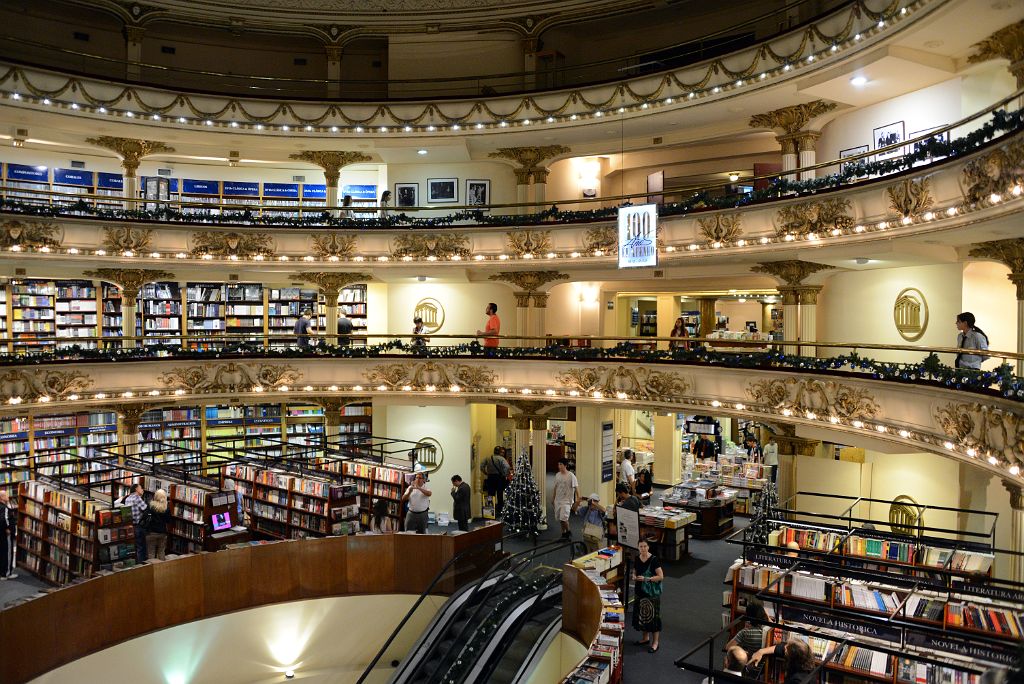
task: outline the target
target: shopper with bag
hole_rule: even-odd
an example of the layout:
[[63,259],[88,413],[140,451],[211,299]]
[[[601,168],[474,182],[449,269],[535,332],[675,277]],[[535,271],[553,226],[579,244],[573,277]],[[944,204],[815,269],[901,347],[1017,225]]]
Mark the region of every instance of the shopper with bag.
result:
[[595,552],[603,546],[605,537],[604,524],[606,510],[600,503],[600,496],[596,493],[591,493],[584,505],[581,501],[577,508],[577,513],[584,519],[583,540],[589,552]]
[[664,576],[660,560],[650,552],[649,542],[641,539],[638,544],[638,555],[634,562],[633,580],[635,584],[635,596],[632,626],[642,633],[642,639],[636,642],[636,646],[649,644],[648,653],[658,652],[662,623],[660,613],[660,601]]
[[483,488],[487,495],[496,498],[495,517],[500,519],[504,504],[504,492],[507,486],[511,468],[503,453],[503,447],[495,446],[492,454],[481,461],[480,469],[484,476]]

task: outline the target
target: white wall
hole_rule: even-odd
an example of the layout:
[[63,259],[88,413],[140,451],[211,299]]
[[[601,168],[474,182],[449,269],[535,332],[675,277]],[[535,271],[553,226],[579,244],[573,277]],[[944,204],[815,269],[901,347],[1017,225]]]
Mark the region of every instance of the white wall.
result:
[[[391,184],[390,189],[394,192],[396,183],[419,183],[419,205],[423,207],[436,207],[438,211],[433,213],[448,214],[451,206],[466,204],[466,180],[491,180],[490,194],[490,204],[514,203],[516,199],[516,184],[511,165],[495,161],[473,161],[460,163],[388,164],[388,180]],[[429,204],[427,181],[431,178],[457,178],[457,202],[446,204]]]
[[[434,298],[440,302],[445,312],[445,320],[438,334],[473,335],[486,324],[485,307],[490,302],[498,303],[498,314],[501,321],[501,334],[506,335],[516,334],[516,308],[512,290],[507,286],[496,283],[439,283],[428,281],[420,283],[413,278],[403,279],[412,282],[392,283],[388,285],[388,332],[411,332],[413,315],[417,302],[424,298]],[[460,343],[468,340],[437,340],[436,344]]]
[[[979,327],[984,330],[989,339],[989,347],[994,350],[1011,351],[1016,350],[1017,327],[1016,287],[1008,280],[1009,267],[995,262],[972,262],[964,265],[963,276],[962,310],[974,313]],[[999,362],[991,362],[985,366],[992,369]]]
[[[954,321],[962,303],[962,264],[942,265],[840,272],[827,279],[817,303],[818,340],[828,342],[857,342],[900,345],[955,346],[956,336]],[[908,287],[918,288],[924,295],[929,309],[928,327],[920,339],[912,343],[906,341],[898,334],[893,317],[893,306],[899,292]],[[860,354],[877,360],[916,362],[924,358],[922,354],[880,350],[865,350]],[[952,364],[952,355],[943,355],[944,362]],[[834,354],[846,354],[850,350],[838,349]]]
[[[908,495],[920,504],[932,506],[955,508],[960,506],[959,495],[960,467],[958,462],[935,454],[926,453],[886,454],[866,450],[865,462],[872,464],[871,491],[863,495],[879,499],[892,500],[901,495]],[[958,523],[956,514],[946,511],[931,510],[925,512],[925,526],[955,529]],[[873,503],[870,510],[873,519],[884,521],[888,519],[889,504]]]

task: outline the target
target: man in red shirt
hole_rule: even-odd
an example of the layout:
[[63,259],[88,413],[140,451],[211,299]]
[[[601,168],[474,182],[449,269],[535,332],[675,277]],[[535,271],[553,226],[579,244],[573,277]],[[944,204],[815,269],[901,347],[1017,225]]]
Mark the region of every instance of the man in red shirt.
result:
[[487,305],[485,313],[488,317],[486,325],[484,330],[478,330],[477,335],[485,338],[482,343],[485,348],[495,348],[499,346],[498,334],[500,336],[500,320],[497,314],[497,304],[492,302]]

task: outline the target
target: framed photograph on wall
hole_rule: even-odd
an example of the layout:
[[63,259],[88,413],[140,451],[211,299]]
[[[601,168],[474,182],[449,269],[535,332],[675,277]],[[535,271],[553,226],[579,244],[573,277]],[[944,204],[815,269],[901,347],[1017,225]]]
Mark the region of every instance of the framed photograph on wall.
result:
[[465,201],[466,205],[475,206],[485,206],[490,204],[490,185],[491,181],[487,179],[466,179],[466,197]]
[[414,207],[418,206],[418,183],[395,183],[395,207]]
[[[840,160],[842,159],[858,155],[869,151],[869,146],[863,145],[839,151]],[[848,165],[859,163],[865,163],[871,160],[866,157],[847,164],[840,163],[840,174],[844,173]]]
[[[905,125],[903,121],[900,121],[877,128],[873,130],[872,140],[876,150],[903,142],[906,138],[905,133]],[[876,159],[886,159],[899,156],[903,153],[903,148],[897,147],[893,149],[876,155]]]
[[457,186],[458,178],[436,178],[427,180],[428,188],[428,203],[456,203],[458,200]]
[[[916,138],[924,135],[931,131],[937,130],[943,126],[932,127],[908,134],[908,140]],[[934,135],[930,139],[937,142],[943,142],[948,143],[950,139],[950,131]],[[927,159],[913,163],[915,167],[928,164],[944,157],[937,157],[929,155]],[[909,147],[908,152],[912,154],[917,153],[923,143],[929,140],[925,140],[912,143]]]

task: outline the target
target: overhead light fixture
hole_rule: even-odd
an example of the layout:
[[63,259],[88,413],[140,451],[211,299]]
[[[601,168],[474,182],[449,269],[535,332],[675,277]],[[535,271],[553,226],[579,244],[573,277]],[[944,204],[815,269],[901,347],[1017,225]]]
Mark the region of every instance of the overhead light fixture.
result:
[[428,154],[428,150],[424,149],[418,149],[417,152],[418,155],[424,155]]
[[730,182],[734,182],[738,181],[739,177],[739,175],[737,172],[733,172],[729,174],[729,178]]
[[858,87],[862,87],[868,83],[868,79],[864,76],[858,76],[851,78],[850,81],[851,85]]

